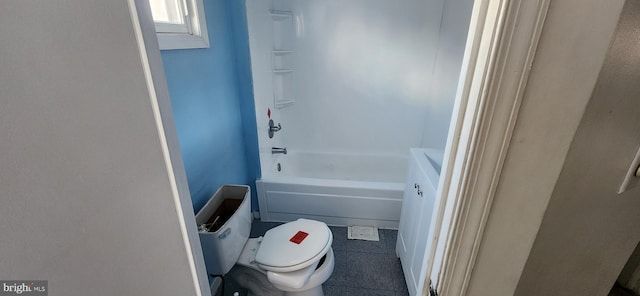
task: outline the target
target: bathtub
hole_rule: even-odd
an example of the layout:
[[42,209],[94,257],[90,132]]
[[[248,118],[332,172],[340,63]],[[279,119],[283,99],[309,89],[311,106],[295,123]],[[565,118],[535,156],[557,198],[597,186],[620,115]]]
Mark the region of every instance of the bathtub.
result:
[[263,167],[263,177],[256,181],[260,212],[260,216],[263,221],[291,221],[301,217],[322,221],[330,225],[345,226],[351,225],[372,226],[383,228],[397,229],[401,211],[407,160],[406,155],[378,155],[289,151],[288,155],[279,155],[271,159],[270,166]]

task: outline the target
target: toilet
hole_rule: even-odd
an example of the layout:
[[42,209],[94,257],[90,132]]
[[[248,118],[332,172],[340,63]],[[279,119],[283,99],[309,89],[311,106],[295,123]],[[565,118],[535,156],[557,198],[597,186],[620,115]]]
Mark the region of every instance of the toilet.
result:
[[[301,218],[275,227],[267,231],[263,237],[249,238],[251,222],[249,187],[238,185],[227,189],[226,195],[217,193],[196,216],[198,226],[209,217],[222,202],[215,197],[225,195],[225,199],[243,199],[231,217],[216,232],[199,232],[208,273],[214,275],[225,275],[235,266],[252,270],[251,272],[243,272],[245,282],[253,284],[266,282],[269,289],[275,289],[272,294],[292,296],[323,296],[322,284],[332,275],[335,259],[331,245],[334,237],[328,226],[323,222]],[[246,279],[247,276],[255,278]]]

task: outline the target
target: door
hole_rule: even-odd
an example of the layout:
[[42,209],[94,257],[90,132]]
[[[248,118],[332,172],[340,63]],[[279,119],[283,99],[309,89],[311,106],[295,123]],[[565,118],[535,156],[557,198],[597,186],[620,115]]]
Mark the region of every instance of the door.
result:
[[175,135],[160,56],[147,1],[103,1],[99,0],[39,1],[4,1],[0,13],[0,109],[0,234],[0,279],[22,281],[46,280],[54,295],[208,295],[208,285],[188,190]]

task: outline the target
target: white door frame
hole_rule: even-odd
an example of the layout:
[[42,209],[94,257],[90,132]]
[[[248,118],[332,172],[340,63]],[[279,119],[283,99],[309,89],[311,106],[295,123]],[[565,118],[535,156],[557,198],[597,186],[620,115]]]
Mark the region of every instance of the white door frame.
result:
[[428,286],[430,280],[440,295],[465,295],[502,169],[537,46],[549,5],[549,0],[479,0],[474,4],[453,115],[443,162],[443,176],[440,181],[438,193],[444,201],[438,210],[434,247],[430,252],[430,257],[423,295],[429,295]]
[[184,165],[180,151],[168,89],[155,29],[148,0],[126,0],[129,6],[132,23],[140,55],[151,102],[155,121],[169,175],[167,176],[172,190],[173,199],[179,219],[178,221],[186,253],[185,257],[190,267],[190,273],[197,296],[207,296],[211,295],[207,273],[192,206]]

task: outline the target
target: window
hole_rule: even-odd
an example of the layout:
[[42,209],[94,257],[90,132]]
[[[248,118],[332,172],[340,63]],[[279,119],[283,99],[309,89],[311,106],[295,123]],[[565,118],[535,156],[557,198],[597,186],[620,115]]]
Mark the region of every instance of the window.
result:
[[209,43],[206,26],[203,3],[202,0],[149,0],[158,38],[160,50],[198,48],[209,48]]

